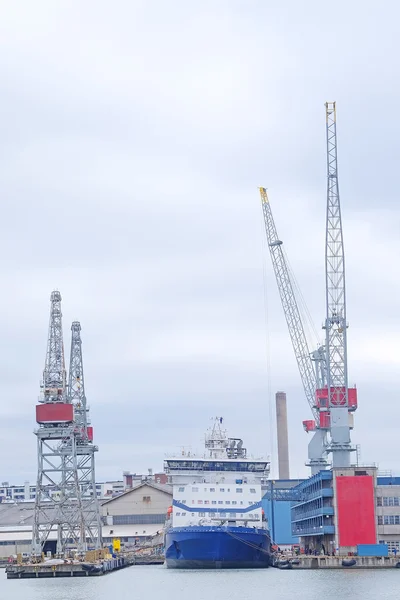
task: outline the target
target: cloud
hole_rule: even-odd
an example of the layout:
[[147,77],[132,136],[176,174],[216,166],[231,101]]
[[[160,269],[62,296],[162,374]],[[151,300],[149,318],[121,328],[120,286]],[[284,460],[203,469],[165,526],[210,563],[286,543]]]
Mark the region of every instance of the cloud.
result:
[[352,438],[363,445],[362,456],[393,469],[390,422],[398,417],[397,387],[400,283],[398,273],[400,211],[397,196],[397,110],[399,91],[395,78],[397,5],[392,3],[384,14],[371,3],[337,3],[334,13],[320,3],[274,5],[260,1],[148,2],[102,2],[41,2],[4,3],[0,10],[0,88],[3,118],[0,177],[3,202],[0,235],[2,341],[0,367],[3,419],[0,452],[14,455],[3,466],[3,478],[19,483],[24,477],[35,478],[34,410],[44,363],[50,291],[57,287],[63,295],[64,337],[68,349],[71,320],[81,320],[87,393],[96,437],[98,479],[116,479],[125,468],[138,472],[162,466],[163,455],[185,445],[199,448],[210,417],[222,413],[232,434],[241,435],[252,454],[271,454],[276,472],[274,394],[279,388],[287,390],[292,474],[304,476],[308,440],[300,421],[309,417],[266,247],[257,185],[268,187],[277,228],[321,340],[324,317],[325,133],[324,101],[338,101],[339,170],[346,253],[350,379],[357,382],[361,401]]

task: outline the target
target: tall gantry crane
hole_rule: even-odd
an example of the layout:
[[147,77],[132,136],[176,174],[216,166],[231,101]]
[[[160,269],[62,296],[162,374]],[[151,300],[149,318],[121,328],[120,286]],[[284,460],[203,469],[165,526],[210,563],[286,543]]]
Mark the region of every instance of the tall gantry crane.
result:
[[330,430],[330,444],[329,449],[333,455],[333,467],[345,467],[350,466],[350,453],[352,449],[350,439],[350,418],[349,411],[355,410],[357,406],[357,397],[355,388],[348,389],[347,348],[346,293],[345,280],[345,261],[338,179],[337,155],[336,116],[336,102],[327,102],[325,106],[326,110],[327,172],[327,202],[326,225],[325,262],[326,286],[326,319],[325,323],[326,341],[327,388],[316,392],[320,407],[322,400],[328,410],[327,414]]
[[[62,325],[61,294],[57,290],[51,293],[50,321],[45,366],[43,376],[42,395],[36,408],[38,468],[32,541],[32,552],[37,555],[50,550],[62,557],[70,546],[84,552],[88,543],[92,544],[97,533],[96,548],[101,541],[101,528],[99,524],[99,513],[93,518],[93,506],[98,506],[94,481],[93,454],[95,449],[88,439],[90,434],[86,419],[86,399],[83,405],[75,395],[75,389],[67,391]],[[87,490],[92,490],[95,496],[95,502],[87,500]],[[77,363],[74,354],[73,373]],[[90,480],[90,489],[86,487],[86,480]],[[85,423],[84,434],[81,423]],[[77,412],[77,421],[74,412],[75,407]],[[52,539],[55,533],[57,542]]]
[[71,327],[71,349],[69,370],[68,401],[74,406],[74,421],[75,425],[77,474],[80,491],[80,501],[81,515],[79,549],[85,552],[89,547],[97,549],[102,547],[102,526],[95,480],[95,453],[99,448],[93,444],[93,429],[88,418],[89,411],[86,399],[84,377],[81,332],[81,324],[75,320]]
[[325,429],[320,428],[320,417],[319,410],[316,404],[316,389],[325,383],[325,359],[323,347],[318,349],[312,353],[310,353],[290,275],[283,251],[283,243],[278,236],[266,189],[261,186],[260,192],[268,245],[286,321],[303,386],[305,395],[314,417],[314,421],[305,421],[304,424],[307,431],[314,431],[313,436],[309,444],[308,451],[309,464],[313,475],[314,474],[327,467],[326,450],[327,442]]

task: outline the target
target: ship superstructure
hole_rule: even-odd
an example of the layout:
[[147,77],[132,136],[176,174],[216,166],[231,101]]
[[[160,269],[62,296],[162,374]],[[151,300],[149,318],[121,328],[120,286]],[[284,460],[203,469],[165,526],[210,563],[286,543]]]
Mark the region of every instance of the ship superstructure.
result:
[[212,428],[205,436],[205,455],[202,457],[184,453],[179,457],[166,458],[165,469],[173,486],[173,504],[170,510],[166,531],[166,562],[168,567],[183,568],[267,567],[269,563],[270,537],[261,502],[262,497],[261,486],[268,479],[270,465],[267,460],[249,458],[240,438],[230,438],[222,427],[222,418],[216,418]]

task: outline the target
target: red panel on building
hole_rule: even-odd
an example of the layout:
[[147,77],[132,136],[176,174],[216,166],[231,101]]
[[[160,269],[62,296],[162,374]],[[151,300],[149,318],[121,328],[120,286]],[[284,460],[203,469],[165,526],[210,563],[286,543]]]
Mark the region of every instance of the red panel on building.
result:
[[36,406],[36,419],[37,423],[65,423],[73,421],[73,404],[53,403],[44,403]]
[[340,546],[355,546],[359,544],[376,544],[375,514],[374,493],[374,485],[373,476],[363,475],[361,476],[336,476],[337,520]]
[[87,428],[87,433],[88,439],[89,441],[93,441],[93,427],[89,426]]

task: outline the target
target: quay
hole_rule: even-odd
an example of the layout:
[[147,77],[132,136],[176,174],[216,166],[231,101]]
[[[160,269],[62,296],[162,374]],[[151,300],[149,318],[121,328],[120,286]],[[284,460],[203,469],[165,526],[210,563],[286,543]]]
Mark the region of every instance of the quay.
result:
[[381,569],[400,568],[400,562],[399,557],[391,556],[322,556],[298,556],[287,559],[283,557],[278,558],[274,561],[273,566],[282,570],[327,569]]
[[94,563],[70,563],[68,562],[56,564],[46,564],[46,562],[35,564],[13,564],[7,565],[6,570],[7,579],[47,578],[54,577],[77,577],[100,576],[130,566],[132,562],[122,558],[114,558]]

